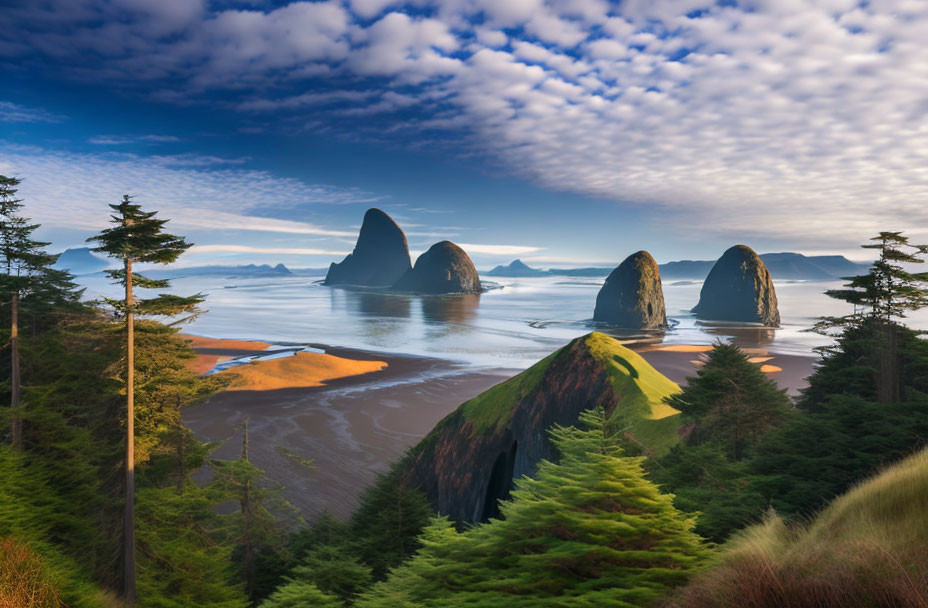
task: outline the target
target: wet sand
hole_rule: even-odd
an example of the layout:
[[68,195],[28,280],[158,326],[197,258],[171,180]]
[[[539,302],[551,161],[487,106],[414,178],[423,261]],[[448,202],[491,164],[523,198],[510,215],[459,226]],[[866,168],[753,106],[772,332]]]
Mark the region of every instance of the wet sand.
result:
[[[222,458],[236,458],[240,449],[240,427],[246,418],[249,422],[251,460],[286,487],[285,495],[309,520],[325,508],[344,518],[356,508],[359,496],[387,467],[433,428],[436,423],[462,403],[519,372],[515,370],[474,370],[452,362],[438,359],[392,355],[341,348],[323,347],[327,355],[357,361],[381,361],[388,365],[381,370],[327,381],[324,386],[267,390],[241,390],[218,393],[206,403],[184,410],[184,421],[203,441],[229,440],[214,454]],[[635,348],[649,363],[677,383],[684,383],[687,376],[693,376],[706,353],[704,348],[663,348],[651,346]],[[758,349],[764,364],[783,370],[769,375],[793,393],[806,384],[804,378],[812,373],[814,358],[779,354]],[[314,468],[308,469],[300,460],[314,460]]]
[[[797,395],[800,389],[807,386],[806,378],[813,373],[817,357],[778,353],[765,348],[742,348],[751,356],[749,360],[758,365],[760,369],[776,381],[781,388],[787,388],[790,395]],[[648,345],[637,347],[630,346],[660,372],[678,384],[685,384],[687,377],[695,375],[698,369],[703,363],[707,352],[712,347],[684,345],[678,345],[658,347]]]
[[[512,375],[515,371],[472,372],[454,363],[436,359],[394,356],[339,348],[326,348],[327,354],[358,360],[379,360],[388,363],[382,371],[328,381],[325,386],[258,391],[230,391],[217,394],[206,403],[184,410],[184,421],[203,441],[229,440],[214,453],[219,458],[236,458],[240,449],[240,428],[245,419],[249,421],[249,452],[252,460],[275,480],[286,487],[285,496],[309,519],[326,508],[338,516],[347,517],[356,508],[359,495],[394,461],[461,403]],[[308,469],[298,459],[314,461],[314,468]]]

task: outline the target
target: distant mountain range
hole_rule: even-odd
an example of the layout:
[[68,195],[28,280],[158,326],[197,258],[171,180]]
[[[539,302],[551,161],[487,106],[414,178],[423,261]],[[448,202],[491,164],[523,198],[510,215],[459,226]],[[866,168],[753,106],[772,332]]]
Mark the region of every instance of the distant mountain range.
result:
[[294,276],[323,276],[327,269],[318,268],[290,269],[280,262],[275,267],[267,264],[257,265],[253,264],[232,266],[218,265],[158,269],[142,271],[147,277],[162,279],[195,277],[200,276],[269,277]]
[[107,268],[111,265],[109,260],[95,255],[91,252],[90,248],[70,248],[61,253],[54,267],[61,270],[66,270],[75,275],[89,274],[101,271]]
[[[842,256],[806,256],[802,254],[789,252],[763,254],[760,256],[775,280],[789,280],[826,281],[862,273],[869,269],[869,264],[853,262]],[[529,267],[518,259],[507,265],[501,265],[483,274],[487,276],[504,277],[571,276],[576,277],[607,277],[612,271],[613,267],[592,267],[569,269],[555,269],[543,270]],[[684,260],[665,263],[659,266],[662,279],[683,280],[702,280],[707,276],[715,261],[697,260]]]
[[[202,276],[247,276],[251,277],[298,276],[323,276],[327,269],[323,268],[312,268],[290,269],[283,264],[273,266],[266,264],[249,264],[247,265],[212,265],[189,267],[169,267],[143,270],[142,274],[152,279],[179,278]],[[67,270],[76,276],[96,273],[116,265],[108,260],[96,255],[88,248],[69,248],[60,254],[54,268]]]

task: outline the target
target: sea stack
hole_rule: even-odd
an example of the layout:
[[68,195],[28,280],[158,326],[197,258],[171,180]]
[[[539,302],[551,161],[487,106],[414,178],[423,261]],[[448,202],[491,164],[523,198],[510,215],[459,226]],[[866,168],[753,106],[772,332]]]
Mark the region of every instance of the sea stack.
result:
[[760,323],[766,326],[777,327],[780,322],[776,293],[770,274],[761,258],[750,248],[744,245],[737,245],[727,250],[711,269],[702,287],[698,304],[693,310],[697,317],[706,320],[732,321]]
[[325,285],[347,285],[377,287],[390,287],[410,270],[411,266],[407,240],[402,230],[391,217],[378,208],[371,208],[365,214],[355,249],[340,263],[332,263],[325,279]]
[[593,319],[597,322],[607,323],[621,328],[650,330],[666,327],[667,323],[665,307],[658,264],[647,251],[638,251],[625,259],[608,277],[598,294]]
[[450,241],[443,241],[434,245],[417,259],[414,267],[410,270],[394,285],[394,289],[411,292],[427,294],[475,293],[482,293],[482,288],[478,273],[473,263],[465,251]]

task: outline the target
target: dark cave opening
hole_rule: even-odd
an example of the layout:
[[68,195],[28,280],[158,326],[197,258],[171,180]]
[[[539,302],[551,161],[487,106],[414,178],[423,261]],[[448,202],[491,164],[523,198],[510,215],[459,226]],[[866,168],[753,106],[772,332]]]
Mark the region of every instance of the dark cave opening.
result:
[[514,463],[518,443],[514,441],[510,449],[499,454],[494,463],[487,486],[483,508],[480,521],[485,522],[492,518],[497,519],[501,517],[499,501],[509,499],[512,487]]

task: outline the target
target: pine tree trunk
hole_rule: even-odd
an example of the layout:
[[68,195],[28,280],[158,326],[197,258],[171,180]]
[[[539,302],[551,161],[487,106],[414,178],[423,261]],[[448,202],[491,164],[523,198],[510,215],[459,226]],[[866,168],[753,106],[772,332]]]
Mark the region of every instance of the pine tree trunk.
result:
[[878,402],[883,404],[894,403],[900,401],[897,342],[896,337],[896,326],[889,320],[883,326],[879,381],[878,388]]
[[[245,479],[241,503],[244,531],[243,539],[244,549],[244,566],[246,582],[246,593],[250,600],[254,594],[256,562],[252,540],[253,522],[253,511],[250,499],[250,479]],[[245,462],[249,462],[248,429],[248,423],[247,418],[244,424],[242,458]]]
[[11,442],[14,450],[22,450],[22,420],[17,410],[20,404],[21,381],[20,374],[18,319],[19,291],[14,291],[11,300],[11,401],[10,405],[14,410],[11,425]]
[[127,338],[127,378],[126,382],[127,400],[126,484],[124,523],[124,603],[130,608],[135,605],[135,577],[136,573],[135,552],[134,503],[134,315],[132,311],[133,302],[132,270],[131,261],[127,258],[125,262],[126,286],[125,294]]

